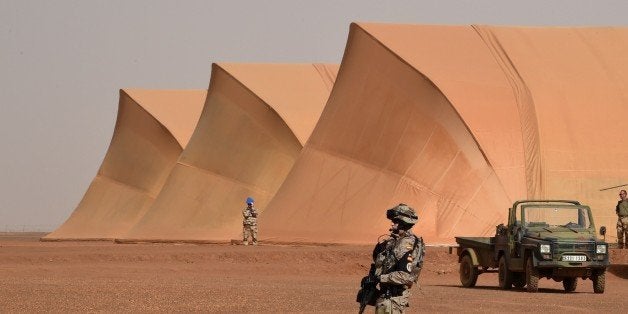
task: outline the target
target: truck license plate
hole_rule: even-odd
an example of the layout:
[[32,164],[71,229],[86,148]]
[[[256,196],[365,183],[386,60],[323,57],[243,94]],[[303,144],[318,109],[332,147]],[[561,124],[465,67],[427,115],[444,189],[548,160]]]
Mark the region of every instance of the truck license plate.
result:
[[562,257],[562,261],[577,262],[582,262],[586,261],[586,256],[582,255],[563,255]]

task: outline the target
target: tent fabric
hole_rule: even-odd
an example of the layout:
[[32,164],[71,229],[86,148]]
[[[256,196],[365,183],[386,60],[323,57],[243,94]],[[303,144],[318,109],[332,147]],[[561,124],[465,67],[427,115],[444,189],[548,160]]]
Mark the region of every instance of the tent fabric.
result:
[[464,226],[471,233],[487,233],[503,215],[503,211],[492,211],[489,217],[478,215],[474,211],[481,203],[490,208],[499,208],[509,202],[495,173],[457,112],[433,82],[403,61],[360,28],[352,27],[341,69],[328,103],[315,130],[290,175],[260,218],[260,235],[268,241],[293,242],[336,242],[369,243],[386,231],[389,224],[384,210],[404,201],[418,209],[420,231],[430,239],[449,237]]
[[272,107],[275,112],[284,122],[303,146],[309,137],[317,122],[332,89],[338,70],[338,65],[330,64],[262,64],[228,63],[220,63],[218,66],[228,72],[265,103]]
[[[528,178],[538,189],[537,195],[544,198],[559,198],[575,199],[591,206],[597,226],[605,225],[612,230],[616,222],[615,208],[619,189],[599,190],[609,187],[628,183],[628,166],[624,161],[628,156],[628,147],[622,143],[624,120],[628,113],[628,62],[624,55],[628,48],[628,29],[607,27],[585,28],[511,28],[487,27],[499,41],[506,55],[508,55],[533,98],[538,128],[538,156],[539,170]],[[609,231],[606,240],[615,241],[615,234]]]
[[207,91],[203,90],[156,90],[134,89],[127,89],[125,90],[136,103],[143,104],[142,108],[145,110],[164,126],[172,135],[177,141],[182,149],[186,147],[195,129],[202,110]]
[[316,64],[225,64],[214,64],[208,94],[203,112],[195,132],[153,205],[131,230],[117,241],[228,241],[240,236],[242,229],[242,209],[248,196],[253,196],[261,213],[290,170],[318,120],[329,94],[338,67],[334,65]]
[[519,88],[509,76],[504,75],[502,60],[494,56],[494,52],[479,37],[474,27],[464,26],[404,25],[376,24],[359,24],[359,27],[381,43],[418,71],[429,78],[452,104],[470,130],[507,191],[509,198],[514,199],[525,198],[528,193],[526,182],[525,154],[526,150],[521,140],[522,137],[529,138],[534,136],[523,132],[521,125],[529,125],[535,121],[525,114],[524,109],[529,108],[519,95]]
[[112,239],[126,232],[150,206],[161,189],[169,173],[190,137],[190,126],[194,126],[198,120],[206,94],[205,90],[121,90],[117,121],[110,146],[99,170],[80,203],[65,223],[42,239],[47,240],[79,240]]
[[514,200],[530,198],[576,199],[591,206],[598,224],[612,225],[616,191],[600,192],[600,188],[624,183],[627,168],[621,162],[628,152],[612,137],[621,134],[621,117],[626,116],[626,60],[621,53],[627,48],[627,30],[619,28],[523,28],[515,27],[352,24],[345,54],[335,86],[319,122],[294,167],[260,219],[260,234],[266,241],[305,242],[370,243],[387,230],[386,209],[402,201],[417,209],[420,216],[416,231],[430,242],[451,242],[454,236],[493,234],[495,225],[506,220],[507,210]]

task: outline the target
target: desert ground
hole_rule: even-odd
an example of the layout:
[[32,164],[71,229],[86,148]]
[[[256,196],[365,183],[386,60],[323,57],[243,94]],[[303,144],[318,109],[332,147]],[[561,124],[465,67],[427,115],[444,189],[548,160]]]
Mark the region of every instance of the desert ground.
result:
[[[358,311],[355,297],[361,277],[365,275],[370,264],[371,246],[336,245],[324,246],[289,245],[267,245],[251,246],[207,244],[117,244],[110,242],[39,242],[40,234],[0,234],[0,312],[9,312],[285,312],[349,313]],[[502,291],[497,288],[496,273],[481,274],[476,288],[462,288],[459,283],[457,257],[441,247],[430,247],[427,251],[426,260],[419,285],[414,287],[409,312],[501,312],[506,311],[561,312],[584,311],[625,312],[628,307],[628,268],[624,265],[612,266],[607,276],[606,293],[594,295],[590,280],[580,280],[575,293],[563,293],[562,284],[542,278],[539,293],[533,294],[520,290]],[[614,251],[612,258],[628,265],[628,253]]]

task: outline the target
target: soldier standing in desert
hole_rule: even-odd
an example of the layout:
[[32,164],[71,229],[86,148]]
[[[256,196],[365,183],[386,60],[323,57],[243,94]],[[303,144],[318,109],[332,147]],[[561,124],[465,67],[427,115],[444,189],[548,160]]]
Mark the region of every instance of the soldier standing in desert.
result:
[[254,206],[254,200],[252,197],[248,197],[246,200],[247,207],[242,211],[243,217],[243,244],[248,246],[249,242],[249,236],[252,241],[252,245],[258,245],[257,235],[258,231],[257,226],[257,210]]
[[[417,282],[422,266],[425,249],[422,239],[413,234],[410,229],[417,223],[418,217],[413,209],[404,203],[387,210],[386,216],[392,222],[389,237],[377,243],[373,252],[373,262],[369,276],[362,279],[362,289],[358,294],[358,300],[361,304],[360,312],[364,310],[364,304],[374,304],[376,313],[403,313],[409,305],[408,301],[412,285]],[[369,285],[376,290],[375,294],[367,290]],[[374,288],[379,283],[379,290]]]
[[628,203],[627,194],[626,190],[621,190],[619,194],[620,198],[620,202],[619,200],[616,207],[616,213],[618,217],[617,226],[617,241],[619,249],[628,248]]

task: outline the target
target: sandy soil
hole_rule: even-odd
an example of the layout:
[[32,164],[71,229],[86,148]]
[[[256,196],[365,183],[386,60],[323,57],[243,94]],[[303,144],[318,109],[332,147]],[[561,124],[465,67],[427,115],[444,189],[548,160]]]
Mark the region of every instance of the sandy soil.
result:
[[[370,261],[370,246],[256,246],[169,244],[117,244],[106,242],[38,242],[38,234],[0,235],[0,311],[107,312],[117,311],[134,312],[158,311],[249,312],[327,312],[346,313],[358,311],[355,296],[361,278],[367,271]],[[429,248],[419,287],[414,287],[409,312],[434,311],[458,312],[539,311],[595,311],[623,312],[628,306],[628,273],[625,267],[616,266],[607,276],[606,294],[593,294],[590,280],[580,281],[575,293],[563,293],[561,283],[543,279],[540,283],[541,293],[531,294],[520,290],[498,291],[496,274],[482,274],[478,281],[478,287],[470,289],[460,287],[456,255],[449,255],[446,248]],[[615,258],[626,260],[628,254],[614,252]]]

